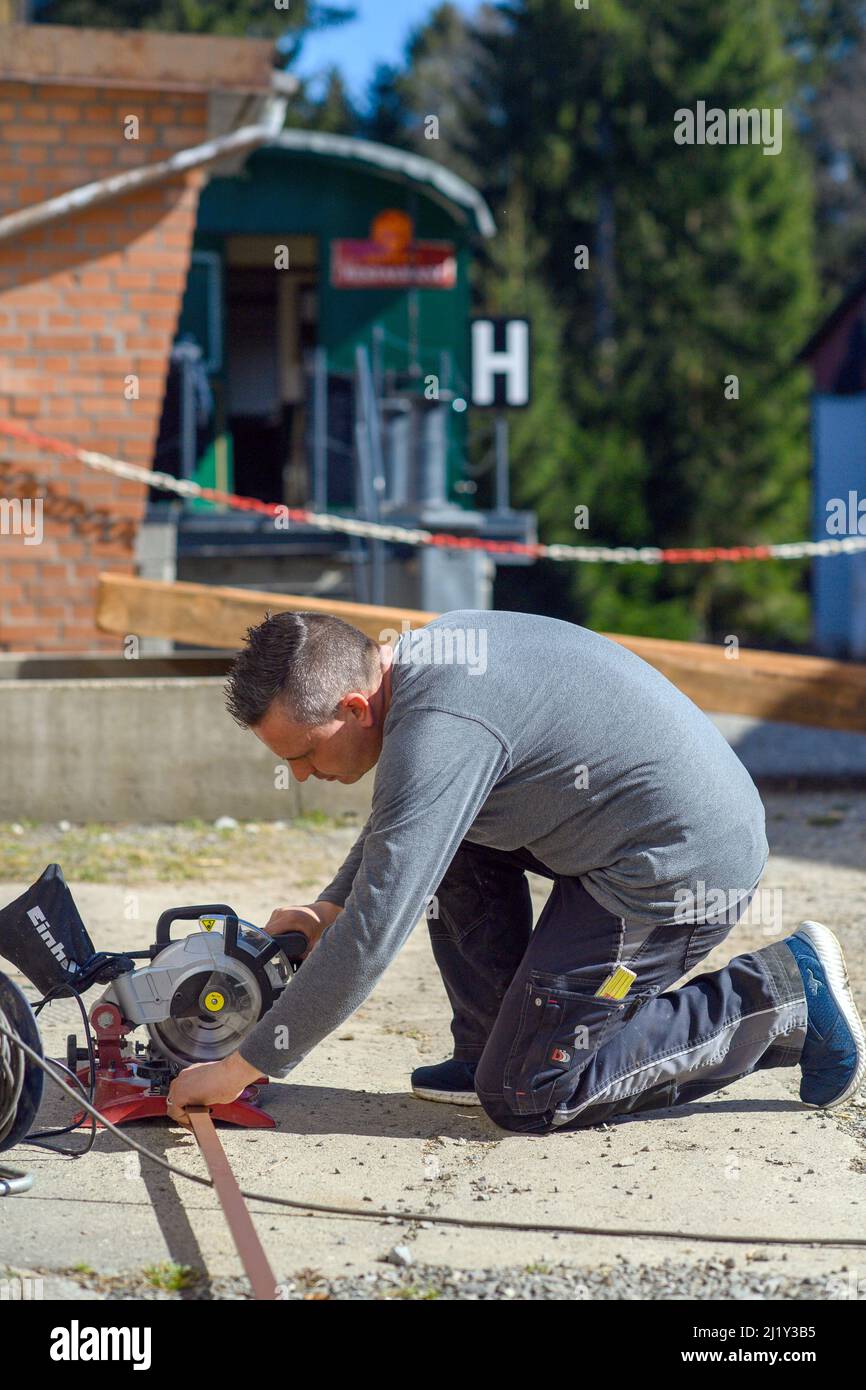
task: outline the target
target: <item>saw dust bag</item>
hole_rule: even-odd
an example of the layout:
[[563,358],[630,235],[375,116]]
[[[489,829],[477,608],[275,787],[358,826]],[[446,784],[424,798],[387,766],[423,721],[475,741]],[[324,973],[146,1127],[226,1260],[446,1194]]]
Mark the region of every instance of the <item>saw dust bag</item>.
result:
[[39,879],[20,896],[0,911],[0,955],[17,967],[43,994],[63,985],[76,985],[76,978],[96,954],[59,864],[49,864]]

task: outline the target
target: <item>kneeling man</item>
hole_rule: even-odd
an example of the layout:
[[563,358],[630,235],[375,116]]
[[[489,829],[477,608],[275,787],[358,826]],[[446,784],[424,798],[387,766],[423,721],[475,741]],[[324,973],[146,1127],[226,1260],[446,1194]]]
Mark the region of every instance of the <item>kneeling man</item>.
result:
[[[866,1044],[837,940],[817,922],[673,989],[730,931],[758,886],[767,858],[763,806],[748,773],[713,724],[663,676],[621,645],[579,626],[529,614],[470,610],[450,613],[393,643],[377,643],[335,616],[279,612],[251,630],[227,682],[227,709],[303,781],[310,777],[352,783],[376,766],[370,818],[337,875],[310,906],[276,909],[267,930],[306,932],[311,950],[296,977],[231,1058],[182,1071],[171,1087],[171,1114],[182,1120],[184,1106],[231,1100],[258,1074],[282,1078],[366,999],[427,908],[433,950],[452,1008],[453,1057],[413,1072],[413,1091],[427,1099],[479,1104],[502,1129],[538,1133],[595,1125],[613,1116],[691,1102],[759,1069],[800,1065],[802,1101],[815,1106],[839,1105],[855,1092],[866,1069]],[[533,930],[527,869],[551,880],[550,896]]]

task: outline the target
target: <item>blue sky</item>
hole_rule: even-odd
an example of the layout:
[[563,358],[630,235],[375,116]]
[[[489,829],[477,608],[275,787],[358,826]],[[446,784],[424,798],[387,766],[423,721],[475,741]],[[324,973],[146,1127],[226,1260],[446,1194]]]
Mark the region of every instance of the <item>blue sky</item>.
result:
[[[355,0],[354,5],[358,17],[353,21],[308,37],[305,41],[301,61],[291,70],[305,76],[320,73],[332,64],[341,70],[353,97],[360,98],[378,62],[399,62],[408,34],[436,8],[436,0]],[[469,14],[477,8],[478,0],[451,0],[459,9]]]

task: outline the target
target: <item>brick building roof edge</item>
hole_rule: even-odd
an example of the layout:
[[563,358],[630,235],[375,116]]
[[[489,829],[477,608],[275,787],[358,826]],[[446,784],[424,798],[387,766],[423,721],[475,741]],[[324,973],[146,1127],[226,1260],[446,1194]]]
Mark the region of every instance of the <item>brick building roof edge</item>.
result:
[[273,40],[132,30],[110,30],[64,26],[16,24],[0,26],[0,82],[52,83],[141,89],[213,92],[217,91],[265,93],[271,89],[276,48]]

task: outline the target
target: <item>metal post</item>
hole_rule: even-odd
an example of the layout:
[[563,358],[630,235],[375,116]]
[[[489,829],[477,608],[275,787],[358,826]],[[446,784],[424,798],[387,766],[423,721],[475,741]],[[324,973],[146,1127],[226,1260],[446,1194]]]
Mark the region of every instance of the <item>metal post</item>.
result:
[[383,499],[386,486],[379,401],[375,391],[369,359],[364,347],[357,347],[356,354],[358,380],[370,446],[371,478],[377,520],[379,503]]
[[440,402],[423,402],[421,406],[421,422],[419,457],[418,499],[420,506],[440,508],[446,506],[446,407]]
[[384,341],[385,333],[384,326],[378,322],[373,325],[372,332],[372,366],[374,390],[377,398],[381,399],[384,389]]
[[196,345],[189,343],[181,343],[175,347],[175,358],[180,362],[181,374],[180,405],[180,429],[181,447],[180,451],[181,475],[182,479],[192,479],[195,473],[196,461],[196,409],[194,376],[196,364],[202,355]]
[[452,379],[452,355],[447,349],[440,351],[439,360],[439,386],[440,394],[450,391]]
[[[379,500],[385,483],[380,424],[377,401],[373,389],[369,359],[365,348],[359,345],[356,349],[356,373],[355,377],[356,417],[355,435],[360,497],[366,520],[379,521]],[[371,541],[369,547],[371,566],[371,602],[380,606],[384,604],[385,586],[385,559],[384,546],[381,541]]]
[[508,418],[502,411],[495,414],[495,502],[494,511],[505,512],[510,510],[509,461]]
[[327,469],[328,453],[327,448],[328,386],[327,377],[328,367],[327,350],[319,345],[313,353],[313,510],[321,513],[327,512]]
[[443,501],[447,501],[449,493],[449,470],[452,446],[454,442],[454,421],[451,408],[454,393],[452,389],[453,371],[453,361],[451,352],[446,349],[440,353],[439,366],[439,394],[442,405],[442,446],[443,450],[442,477]]
[[390,482],[389,491],[389,503],[395,508],[405,508],[409,503],[410,473],[411,407],[404,401],[402,409],[393,411],[387,427]]
[[416,378],[422,375],[419,351],[419,329],[420,311],[418,288],[413,287],[408,290],[407,297],[408,372],[411,377]]

